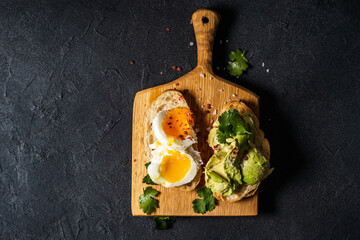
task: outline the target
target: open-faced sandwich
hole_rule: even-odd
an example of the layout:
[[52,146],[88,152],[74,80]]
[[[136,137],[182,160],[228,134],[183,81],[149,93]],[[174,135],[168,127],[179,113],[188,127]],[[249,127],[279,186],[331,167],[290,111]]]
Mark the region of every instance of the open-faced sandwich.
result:
[[151,104],[145,115],[144,151],[147,161],[151,163],[147,168],[148,174],[153,182],[168,188],[173,187],[178,190],[187,191],[193,190],[199,183],[201,176],[201,160],[200,153],[195,150],[197,146],[197,139],[195,131],[193,130],[194,120],[193,115],[186,101],[181,93],[177,91],[166,91],[159,96]]
[[227,103],[224,109],[219,115],[218,119],[214,122],[208,138],[209,145],[215,152],[208,162],[205,168],[205,176],[206,186],[212,190],[214,196],[219,200],[234,202],[253,195],[256,191],[261,181],[267,177],[273,170],[270,166],[269,160],[270,156],[270,149],[269,142],[264,138],[264,134],[259,128],[259,122],[252,110],[243,103],[235,101]]

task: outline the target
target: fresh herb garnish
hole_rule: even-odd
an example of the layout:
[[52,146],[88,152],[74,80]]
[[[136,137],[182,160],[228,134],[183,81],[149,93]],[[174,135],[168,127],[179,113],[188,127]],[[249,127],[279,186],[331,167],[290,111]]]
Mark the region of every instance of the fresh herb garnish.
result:
[[217,137],[219,142],[223,144],[226,143],[226,139],[231,138],[235,138],[236,136],[248,134],[249,136],[251,133],[251,128],[248,123],[247,125],[244,119],[241,115],[240,115],[238,111],[232,108],[228,111],[223,113],[219,118],[219,126],[217,132]]
[[[143,179],[142,182],[143,183],[150,185],[158,185],[154,182],[153,182],[148,173]],[[152,163],[150,162],[149,162],[145,164],[146,169],[148,169],[148,166]]]
[[241,76],[244,71],[248,68],[248,61],[244,55],[246,51],[242,51],[238,49],[235,49],[237,50],[231,52],[229,56],[230,61],[227,67],[227,68],[229,72],[232,76]]
[[155,229],[161,230],[165,230],[170,228],[176,221],[177,217],[173,216],[168,216],[170,217],[154,217],[155,223]]
[[204,187],[206,188],[199,189],[197,192],[198,196],[203,198],[201,199],[196,199],[192,202],[193,204],[193,208],[194,212],[203,214],[207,211],[212,211],[215,207],[215,198],[212,194],[212,191],[208,188]]
[[158,201],[157,199],[153,199],[161,192],[159,192],[155,189],[151,187],[147,187],[142,191],[144,192],[139,198],[140,207],[143,211],[145,213],[149,215],[153,213],[159,206]]

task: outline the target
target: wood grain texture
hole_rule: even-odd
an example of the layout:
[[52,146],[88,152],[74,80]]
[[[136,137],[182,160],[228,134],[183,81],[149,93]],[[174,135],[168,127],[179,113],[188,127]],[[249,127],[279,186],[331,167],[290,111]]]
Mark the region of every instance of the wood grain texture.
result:
[[[211,126],[211,120],[217,118],[218,114],[224,106],[224,103],[230,100],[240,100],[245,102],[254,112],[259,118],[259,99],[257,95],[242,87],[213,74],[212,67],[212,48],[215,34],[220,18],[217,12],[201,9],[194,13],[192,17],[198,48],[198,64],[195,69],[182,77],[169,83],[138,92],[135,97],[133,109],[132,157],[132,185],[131,200],[132,214],[135,216],[147,216],[139,207],[138,199],[147,185],[142,183],[142,179],[147,173],[144,165],[146,162],[143,150],[143,127],[143,120],[145,113],[151,102],[156,96],[165,91],[175,88],[183,94],[191,109],[195,114],[195,128],[199,128],[198,139],[198,147],[205,165],[207,161],[213,153],[206,142],[208,134],[207,128]],[[244,216],[257,215],[258,205],[258,193],[251,197],[234,203],[224,202],[220,201],[214,210],[203,215],[194,213],[192,207],[192,201],[197,197],[196,190],[189,192],[182,192],[160,186],[152,186],[161,192],[157,198],[159,201],[159,207],[152,216]],[[201,105],[213,104],[214,108],[208,109]],[[203,178],[197,189],[204,186]],[[208,21],[203,22],[205,16]]]

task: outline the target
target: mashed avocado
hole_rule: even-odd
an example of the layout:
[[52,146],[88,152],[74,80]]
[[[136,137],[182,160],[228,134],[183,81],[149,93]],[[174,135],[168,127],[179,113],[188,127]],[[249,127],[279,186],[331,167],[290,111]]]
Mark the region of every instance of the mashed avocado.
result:
[[206,187],[219,194],[228,196],[233,194],[236,188],[244,182],[251,185],[258,183],[271,173],[273,169],[269,169],[270,167],[269,161],[257,151],[254,144],[256,130],[254,124],[251,113],[247,112],[240,115],[237,110],[231,109],[227,112],[224,112],[214,124],[214,126],[209,133],[208,140],[209,146],[214,149],[214,154],[210,159],[205,168],[205,175]]

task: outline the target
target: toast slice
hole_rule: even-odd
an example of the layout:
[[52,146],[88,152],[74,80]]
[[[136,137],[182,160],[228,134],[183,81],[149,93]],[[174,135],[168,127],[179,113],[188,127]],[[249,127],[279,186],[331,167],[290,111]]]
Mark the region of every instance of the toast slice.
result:
[[[224,112],[232,108],[238,110],[240,114],[247,112],[252,112],[256,132],[255,139],[255,145],[257,149],[261,152],[266,159],[270,160],[270,145],[268,141],[264,136],[264,132],[259,128],[259,120],[253,112],[244,102],[233,101],[226,104],[222,111],[217,114],[216,119]],[[238,201],[245,197],[249,197],[255,194],[260,184],[260,183],[253,185],[249,185],[243,182],[243,184],[238,187],[231,196],[226,196],[215,193],[212,193],[216,199],[229,202],[233,202]],[[213,127],[215,127],[218,121],[213,122]]]
[[[151,161],[152,156],[150,147],[150,144],[154,144],[157,140],[155,136],[153,131],[152,122],[155,117],[160,111],[164,111],[173,109],[177,107],[182,107],[190,109],[190,108],[183,96],[180,92],[172,90],[163,93],[159,96],[151,104],[149,108],[146,112],[144,122],[144,143],[145,157],[147,162]],[[196,188],[196,187],[200,181],[202,172],[202,168],[200,166],[196,175],[192,181],[184,185],[171,188],[180,191],[190,191]],[[197,151],[197,145],[193,143],[193,148]]]

